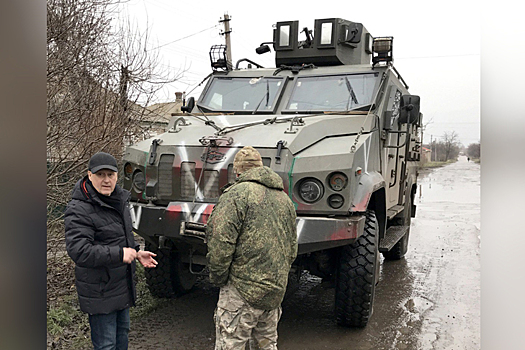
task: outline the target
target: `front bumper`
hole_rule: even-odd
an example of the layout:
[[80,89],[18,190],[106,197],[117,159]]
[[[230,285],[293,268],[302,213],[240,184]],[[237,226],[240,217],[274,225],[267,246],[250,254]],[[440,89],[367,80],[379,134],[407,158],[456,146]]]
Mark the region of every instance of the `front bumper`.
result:
[[205,244],[204,236],[199,237],[195,235],[184,235],[185,222],[202,224],[200,226],[205,227],[215,204],[207,203],[175,202],[171,202],[166,206],[158,206],[139,203],[131,203],[131,215],[134,230],[146,239],[149,237],[165,237],[177,240],[181,240],[191,244]]
[[[168,206],[156,206],[138,203],[131,203],[131,211],[133,226],[137,233],[147,239],[154,236],[170,238],[175,241],[182,241],[188,244],[205,246],[204,228],[212,212],[214,204],[206,203],[170,202]],[[302,216],[296,218],[297,230],[298,254],[302,254],[322,250],[353,243],[363,232],[365,219],[365,215],[355,215],[348,217],[340,217],[334,218]]]
[[302,254],[322,250],[353,243],[363,232],[365,219],[365,215],[356,215],[349,217],[328,218],[324,217],[309,217],[305,216],[297,217],[298,254]]

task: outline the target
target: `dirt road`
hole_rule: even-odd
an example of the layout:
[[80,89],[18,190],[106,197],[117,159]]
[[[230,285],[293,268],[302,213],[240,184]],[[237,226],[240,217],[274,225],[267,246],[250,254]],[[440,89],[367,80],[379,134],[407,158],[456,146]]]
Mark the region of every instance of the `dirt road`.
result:
[[[285,350],[329,349],[333,350],[396,349],[408,349],[421,350],[434,349],[445,350],[480,349],[480,166],[461,156],[458,162],[442,168],[421,172],[416,201],[418,207],[416,218],[412,220],[409,248],[405,260],[382,262],[380,282],[377,288],[373,317],[365,329],[349,329],[335,325],[333,313],[334,287],[312,276],[304,276],[300,290],[283,303],[283,314],[279,327],[279,348]],[[218,290],[201,279],[192,293],[171,301],[167,307],[157,310],[138,323],[133,323],[130,338],[130,349],[175,349],[196,350],[213,349],[214,339],[213,311],[218,297]]]

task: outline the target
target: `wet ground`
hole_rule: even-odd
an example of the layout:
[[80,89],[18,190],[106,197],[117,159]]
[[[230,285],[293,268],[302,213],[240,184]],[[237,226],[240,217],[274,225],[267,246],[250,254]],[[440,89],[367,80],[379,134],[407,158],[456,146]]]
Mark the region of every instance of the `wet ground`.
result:
[[[367,327],[363,329],[349,329],[336,326],[333,315],[334,289],[331,285],[311,276],[304,276],[300,290],[282,304],[283,314],[279,327],[279,350],[332,349],[358,350],[405,349],[423,350],[432,349],[449,350],[480,349],[480,166],[461,156],[458,162],[445,167],[421,172],[416,200],[418,214],[412,221],[408,254],[400,261],[382,261],[380,282],[376,290],[374,313]],[[214,339],[213,311],[218,297],[218,290],[202,279],[192,293],[171,301],[168,306],[157,310],[143,319],[141,323],[134,322],[130,336],[130,349],[174,349],[196,350],[213,349]]]

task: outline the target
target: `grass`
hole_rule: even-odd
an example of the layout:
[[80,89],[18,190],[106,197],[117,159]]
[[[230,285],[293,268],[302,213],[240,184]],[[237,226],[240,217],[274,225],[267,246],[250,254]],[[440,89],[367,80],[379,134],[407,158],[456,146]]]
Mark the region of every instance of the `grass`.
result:
[[456,162],[456,160],[449,160],[445,162],[434,161],[430,162],[422,163],[419,164],[419,167],[423,169],[424,168],[434,168],[439,167]]
[[[88,316],[80,310],[76,290],[73,288],[70,293],[60,297],[48,306],[47,317],[48,348],[58,349],[79,350],[89,349],[91,347],[90,332]],[[132,325],[135,322],[140,323],[140,318],[169,303],[169,299],[160,299],[154,298],[148,290],[143,266],[137,262],[136,279],[137,303],[135,307],[130,308],[130,317]]]
[[47,314],[48,349],[50,340],[54,344],[53,348],[62,349],[85,349],[90,346],[89,323],[87,315],[80,310],[76,293],[74,290],[74,294],[66,295],[54,303],[54,306],[50,306]]
[[70,326],[73,322],[73,315],[69,306],[64,305],[64,306],[57,309],[52,309],[48,311],[47,316],[47,330],[51,336],[57,336],[63,333],[65,327]]

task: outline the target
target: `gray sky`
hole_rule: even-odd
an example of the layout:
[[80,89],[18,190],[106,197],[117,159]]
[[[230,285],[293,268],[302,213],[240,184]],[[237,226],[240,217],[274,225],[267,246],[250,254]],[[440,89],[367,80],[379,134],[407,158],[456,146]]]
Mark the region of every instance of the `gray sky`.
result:
[[[210,73],[209,50],[212,45],[224,43],[224,37],[219,34],[224,27],[219,21],[227,12],[230,18],[233,63],[242,58],[248,58],[266,67],[275,67],[273,51],[262,55],[256,55],[255,49],[260,43],[272,40],[272,25],[279,21],[299,20],[299,26],[313,29],[314,19],[338,17],[363,24],[373,36],[394,36],[393,51],[394,65],[409,86],[410,93],[421,96],[421,110],[424,115],[424,123],[428,123],[424,136],[424,142],[441,137],[446,132],[456,131],[464,146],[480,141],[480,13],[479,2],[442,0],[434,3],[404,0],[398,1],[360,1],[289,2],[271,0],[262,2],[232,1],[201,1],[187,2],[167,0],[132,0],[122,6],[121,16],[128,16],[143,30],[149,29],[151,38],[151,48],[157,47],[164,67],[185,73],[178,82],[172,84],[157,98],[163,102],[173,100],[175,91],[191,91]],[[202,86],[188,96],[198,96]]]

